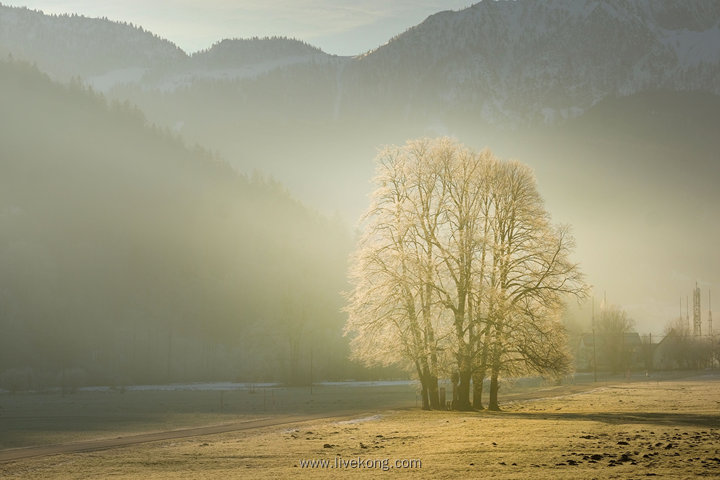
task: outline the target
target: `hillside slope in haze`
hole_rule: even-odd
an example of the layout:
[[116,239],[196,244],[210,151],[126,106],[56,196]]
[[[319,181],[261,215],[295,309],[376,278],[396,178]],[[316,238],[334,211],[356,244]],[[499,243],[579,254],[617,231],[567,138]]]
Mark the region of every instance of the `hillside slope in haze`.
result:
[[298,40],[281,37],[268,37],[245,39],[225,39],[218,42],[208,49],[196,52],[181,61],[167,63],[161,67],[145,70],[141,78],[130,80],[119,75],[109,74],[86,78],[87,83],[105,92],[128,86],[137,87],[154,93],[173,91],[208,81],[220,82],[262,77],[270,72],[311,65],[322,69],[326,64],[334,65],[347,61],[346,58],[329,55],[317,48]]
[[76,86],[60,86],[26,64],[2,61],[0,65],[0,220],[0,371],[33,369],[37,384],[52,384],[61,370],[72,369],[90,382],[141,382],[225,379],[308,382],[310,349],[320,341],[324,348],[315,351],[314,370],[317,379],[349,375],[339,313],[349,241],[341,227],[307,210],[275,183],[248,179],[202,151],[186,149],[177,139],[145,126],[143,116],[134,108],[107,105],[104,100]]
[[[374,97],[376,103],[389,102],[396,107],[405,107],[411,116],[428,115],[428,119],[458,116],[511,125],[533,122],[552,122],[577,115],[605,97],[659,89],[679,91],[696,90],[720,93],[717,81],[720,68],[720,4],[711,0],[641,0],[629,2],[622,0],[560,0],[548,1],[519,0],[515,1],[482,1],[464,10],[438,13],[372,52],[358,59],[346,72],[348,81],[358,84],[347,88],[348,92],[362,91],[362,102]],[[359,100],[349,99],[350,105]]]

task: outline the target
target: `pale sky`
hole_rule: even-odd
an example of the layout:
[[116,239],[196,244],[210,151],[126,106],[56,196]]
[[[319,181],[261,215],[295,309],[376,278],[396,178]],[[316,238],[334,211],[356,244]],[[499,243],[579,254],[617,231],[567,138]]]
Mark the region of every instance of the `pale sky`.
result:
[[320,48],[328,53],[342,55],[356,55],[378,47],[394,36],[421,22],[429,15],[444,10],[459,10],[467,7],[478,0],[214,0],[71,0],[67,1],[37,0],[2,0],[3,5],[20,6],[55,14],[75,13],[91,17],[106,17],[112,20],[131,22],[175,43],[188,53],[208,48],[214,43],[225,38],[240,38],[272,36],[286,36],[300,39]]

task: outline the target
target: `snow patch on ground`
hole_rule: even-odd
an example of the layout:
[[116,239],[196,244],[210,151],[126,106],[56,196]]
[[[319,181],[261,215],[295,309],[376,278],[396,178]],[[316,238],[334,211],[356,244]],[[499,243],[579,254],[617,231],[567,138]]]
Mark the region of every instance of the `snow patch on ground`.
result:
[[338,425],[354,424],[363,423],[367,422],[381,420],[382,416],[378,414],[371,416],[365,417],[343,421],[337,422]]
[[417,383],[413,380],[390,380],[388,381],[349,381],[323,382],[315,383],[315,385],[324,386],[338,386],[361,387],[377,387],[400,386],[409,386]]
[[[216,382],[212,383],[173,384],[165,385],[131,385],[122,387],[126,391],[216,391],[237,390],[263,388],[271,388],[281,386],[277,383],[244,383],[222,382]],[[79,388],[80,391],[110,391],[119,387],[99,386],[92,386]]]

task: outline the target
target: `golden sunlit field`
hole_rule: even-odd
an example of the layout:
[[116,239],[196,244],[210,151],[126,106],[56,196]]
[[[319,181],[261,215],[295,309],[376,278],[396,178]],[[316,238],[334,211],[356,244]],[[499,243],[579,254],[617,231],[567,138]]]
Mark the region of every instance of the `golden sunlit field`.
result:
[[[163,441],[88,453],[65,454],[0,463],[0,478],[29,478],[291,478],[295,477],[334,478],[338,475],[365,478],[387,475],[389,470],[403,470],[403,474],[424,478],[639,478],[651,477],[684,478],[720,476],[720,376],[706,375],[689,379],[607,384],[578,393],[504,404],[502,413],[425,412],[418,409],[371,411],[342,419],[334,418],[220,434]],[[326,466],[309,467],[305,462],[326,461]]]

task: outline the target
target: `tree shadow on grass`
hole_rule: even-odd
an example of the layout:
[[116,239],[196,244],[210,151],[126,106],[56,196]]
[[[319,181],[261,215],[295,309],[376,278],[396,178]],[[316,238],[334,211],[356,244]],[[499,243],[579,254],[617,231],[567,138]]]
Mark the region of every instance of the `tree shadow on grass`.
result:
[[690,426],[714,428],[720,427],[720,415],[684,413],[650,412],[600,412],[596,413],[528,412],[482,412],[487,415],[500,415],[506,418],[515,418],[529,420],[578,421],[599,422],[614,424],[649,424],[671,426]]

